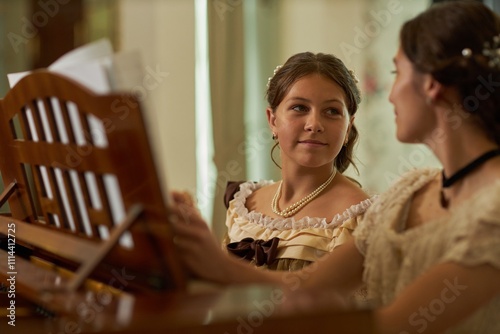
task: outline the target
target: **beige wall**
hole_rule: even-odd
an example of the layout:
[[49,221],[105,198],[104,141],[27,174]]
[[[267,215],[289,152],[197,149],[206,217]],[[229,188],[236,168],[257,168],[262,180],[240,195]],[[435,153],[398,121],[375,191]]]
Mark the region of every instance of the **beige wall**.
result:
[[121,50],[139,50],[142,55],[144,66],[158,73],[159,83],[158,87],[147,92],[150,99],[148,107],[148,114],[151,121],[151,130],[157,141],[159,151],[158,159],[166,177],[166,181],[170,188],[194,190],[196,186],[195,129],[195,99],[194,64],[195,60],[194,37],[195,26],[194,15],[194,1],[180,0],[149,0],[145,1],[129,0],[120,0],[120,35],[119,42]]
[[311,0],[307,1],[297,0],[281,0],[280,29],[282,37],[280,40],[281,48],[281,56],[284,60],[294,53],[306,51],[316,52],[333,53],[343,60],[347,65],[352,66],[359,62],[362,55],[358,55],[354,57],[347,57],[340,48],[341,42],[347,42],[353,40],[353,27],[362,25],[362,14],[369,1],[365,0]]
[[[393,110],[387,99],[392,81],[391,71],[393,66],[391,60],[397,48],[398,31],[402,23],[428,6],[429,0],[282,0],[278,3],[278,37],[275,41],[279,59],[278,63],[285,61],[292,54],[304,51],[333,53],[343,60],[347,66],[357,73],[363,93],[363,99],[356,122],[361,133],[360,142],[357,149],[358,165],[361,174],[357,176],[352,169],[347,172],[360,180],[367,190],[374,193],[384,191],[394,179],[412,167],[431,166],[437,164],[426,147],[400,144],[395,138]],[[139,49],[143,55],[145,65],[169,73],[163,83],[151,93],[152,102],[150,111],[161,148],[159,156],[164,163],[170,187],[186,189],[196,194],[196,173],[194,63],[195,48],[194,43],[194,1],[182,0],[121,0],[121,35],[120,44],[123,49]],[[369,91],[368,82],[370,76],[376,80],[376,89]]]

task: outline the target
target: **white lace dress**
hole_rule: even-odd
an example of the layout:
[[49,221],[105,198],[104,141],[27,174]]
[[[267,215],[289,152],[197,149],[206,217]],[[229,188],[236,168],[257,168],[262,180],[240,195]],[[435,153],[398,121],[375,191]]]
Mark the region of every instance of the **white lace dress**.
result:
[[[363,278],[366,285],[368,298],[375,307],[388,304],[407,286],[430,267],[440,263],[453,262],[469,266],[488,264],[500,269],[500,180],[494,183],[473,196],[466,202],[452,210],[447,218],[436,219],[417,227],[405,230],[406,215],[414,193],[436,177],[440,171],[436,169],[412,170],[389,190],[378,197],[377,201],[366,213],[363,220],[354,233],[355,240],[358,248],[365,256],[365,269]],[[471,316],[446,333],[500,333],[500,296],[497,296]],[[453,294],[440,305],[429,306],[429,312],[438,312],[454,295],[457,299],[463,287],[458,278],[447,282],[435,282],[450,289]],[[417,332],[421,332],[425,323],[425,317],[416,314],[409,318],[410,325],[414,326]]]
[[330,220],[324,218],[308,217],[296,220],[292,217],[288,218],[272,218],[255,211],[249,212],[245,206],[246,200],[254,191],[262,187],[273,183],[273,181],[261,181],[257,183],[247,182],[241,184],[239,190],[235,193],[234,198],[229,204],[226,221],[227,233],[224,243],[238,242],[246,238],[251,238],[255,240],[269,240],[275,237],[279,238],[276,260],[272,265],[264,265],[267,269],[284,270],[297,270],[317,259],[351,238],[351,233],[356,227],[361,216],[372,203],[372,199],[368,199],[350,207],[343,214],[338,214]]

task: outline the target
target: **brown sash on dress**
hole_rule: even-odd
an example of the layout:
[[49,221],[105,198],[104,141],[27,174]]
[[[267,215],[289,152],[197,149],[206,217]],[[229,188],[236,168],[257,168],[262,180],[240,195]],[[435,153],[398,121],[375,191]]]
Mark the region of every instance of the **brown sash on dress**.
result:
[[273,263],[276,258],[279,238],[275,237],[269,240],[263,240],[259,239],[255,240],[252,238],[245,238],[238,242],[229,243],[227,246],[227,250],[231,253],[237,256],[245,259],[250,261],[254,259],[257,266],[261,266],[265,264],[270,265]]

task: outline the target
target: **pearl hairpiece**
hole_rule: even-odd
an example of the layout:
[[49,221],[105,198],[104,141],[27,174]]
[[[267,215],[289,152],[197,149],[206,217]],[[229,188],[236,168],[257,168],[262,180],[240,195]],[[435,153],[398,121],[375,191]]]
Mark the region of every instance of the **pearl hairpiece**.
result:
[[500,35],[495,35],[492,42],[493,43],[487,42],[484,43],[484,47],[482,51],[483,55],[484,55],[489,58],[489,60],[488,65],[492,68],[499,68],[500,70]]
[[470,48],[464,48],[462,51],[462,56],[464,56],[466,58],[470,58],[472,56],[472,52]]
[[352,76],[354,81],[356,84],[359,83],[359,80],[356,75],[354,71],[352,70],[348,70],[351,75]]
[[[496,68],[500,69],[500,34],[493,37],[493,42],[485,42],[483,46],[482,55],[486,56],[489,60],[487,65],[492,68]],[[471,58],[473,54],[471,48],[464,48],[462,51],[462,56],[466,58]]]
[[273,76],[269,77],[268,80],[267,84],[267,88],[269,88],[270,84],[270,83],[272,79],[276,74],[279,70],[280,69],[281,69],[283,65],[280,65],[276,66],[276,67],[273,72]]

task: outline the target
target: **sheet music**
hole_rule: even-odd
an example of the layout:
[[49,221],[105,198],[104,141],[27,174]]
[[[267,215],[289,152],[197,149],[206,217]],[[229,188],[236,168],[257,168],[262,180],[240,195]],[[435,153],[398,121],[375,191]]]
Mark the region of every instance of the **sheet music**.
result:
[[[114,53],[110,41],[106,39],[101,39],[75,49],[62,56],[47,68],[48,70],[65,76],[83,85],[97,94],[106,94],[119,91],[130,95],[134,88],[141,87],[145,74],[140,54],[138,51]],[[84,146],[90,138],[96,147],[107,147],[108,143],[105,130],[101,121],[92,115],[87,119],[91,134],[85,134],[74,103],[67,101],[66,106],[68,110],[72,131],[75,135],[77,145]],[[115,224],[119,222],[125,215],[118,182],[114,182],[114,175],[104,175],[104,182]],[[153,157],[157,172],[165,168],[159,168],[158,162],[155,157],[159,156],[157,145],[151,133],[151,127],[156,125],[144,110],[147,109],[147,100],[140,100],[143,113],[143,118],[148,129]],[[95,208],[101,206],[102,202],[97,193],[95,176],[87,173],[85,177],[86,186],[90,191],[90,199]],[[47,117],[44,105],[40,100],[37,104],[38,111],[43,122],[43,131],[48,141],[52,142],[53,137],[47,123]],[[63,143],[68,143],[67,131],[64,127],[60,113],[60,108],[55,108],[55,115],[57,131]],[[30,71],[7,74],[10,87],[15,86],[22,78],[31,73]],[[158,173],[164,198],[168,203],[168,192],[165,188],[164,174]],[[125,234],[121,240],[121,244],[131,245],[130,235]],[[78,208],[85,211],[85,205],[81,196],[77,196]],[[71,180],[75,188],[79,189],[78,178],[72,175]],[[39,138],[35,128],[30,126],[32,130],[33,139],[38,142]],[[34,111],[27,109],[28,122]],[[57,99],[51,98],[50,103],[54,105],[58,104]],[[44,179],[44,187],[50,187],[48,181]],[[87,212],[80,212],[84,218],[88,217]],[[51,189],[45,189],[47,193],[51,193]],[[46,174],[46,171],[42,171],[42,175]],[[56,171],[58,176],[61,171]],[[106,231],[101,231],[104,236]],[[86,232],[90,233],[88,227]]]
[[113,55],[113,49],[111,44],[108,39],[101,39],[94,42],[84,45],[73,50],[65,54],[58,59],[52,64],[47,68],[51,71],[63,70],[66,68],[71,68],[78,65],[84,64],[90,61],[109,58]]
[[[106,39],[102,39],[75,49],[64,55],[57,60],[47,68],[48,70],[68,77],[80,83],[96,93],[101,94],[111,93],[112,89],[109,78],[113,54],[111,43]],[[32,72],[26,70],[25,72],[11,73],[7,75],[10,87],[12,87],[24,77]]]

